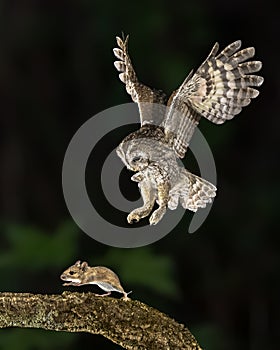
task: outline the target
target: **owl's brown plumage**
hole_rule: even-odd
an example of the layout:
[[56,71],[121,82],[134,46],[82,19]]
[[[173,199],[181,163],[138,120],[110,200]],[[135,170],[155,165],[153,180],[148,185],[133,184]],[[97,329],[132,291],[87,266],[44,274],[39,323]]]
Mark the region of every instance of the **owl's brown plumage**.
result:
[[138,182],[144,202],[142,207],[134,210],[128,217],[129,222],[136,221],[150,214],[156,201],[160,207],[150,216],[150,223],[155,224],[161,219],[167,208],[175,209],[179,202],[184,208],[194,211],[212,201],[216,191],[215,186],[203,179],[192,174],[178,165],[177,158],[184,157],[195,129],[200,120],[201,116],[216,124],[221,124],[235,116],[260,93],[254,87],[259,87],[263,82],[263,77],[252,74],[259,71],[262,65],[261,61],[246,61],[254,56],[256,50],[252,47],[241,50],[241,40],[236,41],[229,45],[217,55],[219,47],[217,42],[208,56],[196,72],[191,72],[177,90],[173,92],[169,98],[160,90],[153,89],[139,82],[131,62],[128,52],[128,36],[123,39],[117,37],[117,43],[119,47],[113,50],[118,60],[113,63],[119,72],[120,80],[125,84],[127,92],[131,95],[133,101],[137,103],[139,107],[141,126],[139,130],[125,138],[119,146],[117,153],[128,168],[137,172],[131,179]]

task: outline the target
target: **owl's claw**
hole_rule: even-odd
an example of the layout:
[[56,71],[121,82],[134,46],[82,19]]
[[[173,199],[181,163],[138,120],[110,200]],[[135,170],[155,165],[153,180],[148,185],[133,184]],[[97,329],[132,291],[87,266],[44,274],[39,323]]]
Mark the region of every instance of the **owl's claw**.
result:
[[166,207],[161,207],[159,208],[153,212],[149,220],[151,226],[152,225],[156,225],[162,218],[166,212]]
[[127,220],[129,224],[132,224],[138,222],[140,220],[140,216],[136,213],[134,212],[136,211],[132,211],[127,217]]
[[141,219],[148,216],[150,213],[152,209],[150,205],[149,207],[141,207],[134,210],[127,216],[127,222],[131,224],[137,222]]

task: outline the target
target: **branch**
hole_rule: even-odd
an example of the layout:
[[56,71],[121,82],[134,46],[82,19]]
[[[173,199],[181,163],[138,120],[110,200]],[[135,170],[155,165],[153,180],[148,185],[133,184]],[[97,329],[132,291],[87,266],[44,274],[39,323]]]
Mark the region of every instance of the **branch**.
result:
[[176,322],[163,313],[140,302],[135,300],[124,301],[124,300],[107,297],[103,298],[92,293],[79,293],[65,292],[60,295],[47,295],[23,293],[0,293],[0,328],[12,327],[31,328],[39,328],[50,330],[73,332],[86,332],[94,334],[100,334],[126,349],[154,349],[158,350],[163,349],[172,349],[201,350],[201,349],[194,337],[185,326]]

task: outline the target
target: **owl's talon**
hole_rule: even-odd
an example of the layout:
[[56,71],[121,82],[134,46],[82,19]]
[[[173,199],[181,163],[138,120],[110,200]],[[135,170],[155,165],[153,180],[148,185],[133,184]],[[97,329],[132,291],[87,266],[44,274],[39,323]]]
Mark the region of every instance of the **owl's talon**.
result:
[[165,207],[162,207],[158,208],[158,209],[154,211],[149,220],[151,226],[152,225],[156,225],[162,218],[166,212],[166,208]]
[[152,206],[150,205],[146,207],[146,206],[141,207],[134,210],[127,216],[127,220],[130,224],[138,222],[141,219],[147,217],[150,213],[152,209]]
[[135,213],[132,212],[128,215],[127,220],[129,224],[137,223],[140,219],[140,217]]
[[149,220],[150,225],[155,225],[161,220],[157,218],[156,215],[152,215]]
[[133,219],[128,219],[128,223],[131,224],[133,224],[139,222],[139,221],[138,217],[137,219],[135,218],[131,218]]

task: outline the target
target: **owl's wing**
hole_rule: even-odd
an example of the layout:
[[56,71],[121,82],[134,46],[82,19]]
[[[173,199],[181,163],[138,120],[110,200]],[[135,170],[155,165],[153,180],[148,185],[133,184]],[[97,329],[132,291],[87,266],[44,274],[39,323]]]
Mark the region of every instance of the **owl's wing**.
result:
[[117,43],[119,47],[113,49],[114,54],[119,60],[114,62],[116,69],[120,72],[119,77],[122,82],[126,84],[126,90],[131,96],[133,102],[137,103],[139,108],[141,125],[148,124],[160,125],[164,117],[164,109],[157,105],[152,105],[152,103],[157,104],[163,105],[167,102],[167,98],[164,92],[160,90],[153,89],[139,82],[131,62],[128,52],[128,42],[129,36],[125,36],[127,37],[122,39],[116,36]]
[[202,64],[193,75],[192,71],[179,88],[170,97],[168,103],[169,109],[165,118],[164,125],[167,133],[174,133],[174,149],[178,156],[183,158],[187,149],[195,128],[201,115],[214,123],[221,124],[228,120],[233,118],[236,114],[240,113],[243,107],[248,105],[252,98],[258,97],[259,91],[253,88],[260,86],[263,82],[263,77],[252,74],[258,72],[262,66],[261,61],[246,61],[254,56],[255,50],[251,47],[240,50],[241,44],[241,40],[234,42],[226,47],[221,53],[216,56],[219,48],[218,43],[215,44],[206,60]]
[[170,192],[170,196],[168,204],[169,209],[173,210],[176,209],[179,203],[180,202],[184,209],[187,209],[196,212],[198,208],[204,208],[207,204],[212,202],[214,197],[216,196],[216,188],[213,184],[202,178],[191,173],[187,170],[185,168],[181,168],[180,176],[177,183]]

